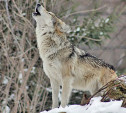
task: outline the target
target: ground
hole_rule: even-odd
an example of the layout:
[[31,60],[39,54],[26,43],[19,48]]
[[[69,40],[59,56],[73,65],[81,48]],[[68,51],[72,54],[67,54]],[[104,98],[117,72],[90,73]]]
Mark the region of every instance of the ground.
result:
[[92,98],[89,104],[84,106],[76,105],[71,105],[64,108],[61,107],[53,109],[49,111],[44,111],[39,113],[126,113],[126,108],[121,107],[122,103],[122,101],[115,101],[107,102],[103,102],[99,101],[101,100],[101,97],[96,97]]

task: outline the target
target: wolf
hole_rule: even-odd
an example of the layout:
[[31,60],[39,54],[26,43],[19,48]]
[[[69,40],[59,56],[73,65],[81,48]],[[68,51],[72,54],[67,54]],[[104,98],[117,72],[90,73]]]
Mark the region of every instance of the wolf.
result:
[[58,95],[60,87],[61,85],[62,87],[61,106],[64,107],[68,104],[70,96],[72,89],[75,89],[84,91],[88,90],[92,94],[96,92],[97,90],[110,81],[116,79],[117,77],[115,70],[113,66],[106,63],[103,60],[99,59],[92,55],[72,45],[67,38],[67,33],[70,29],[70,27],[63,22],[63,21],[56,17],[54,13],[50,12],[47,11],[43,6],[44,5],[37,4],[35,11],[32,15],[36,22],[36,30],[37,44],[39,51],[40,56],[43,62],[43,67],[44,71],[48,77],[49,77],[52,89],[52,108],[54,108],[58,107],[59,102],[58,101]]

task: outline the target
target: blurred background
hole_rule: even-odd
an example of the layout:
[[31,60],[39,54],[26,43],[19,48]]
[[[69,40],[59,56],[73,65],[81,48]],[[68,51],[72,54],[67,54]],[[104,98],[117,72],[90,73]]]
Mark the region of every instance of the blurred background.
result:
[[[126,0],[0,0],[0,113],[39,113],[40,111],[47,110],[51,109],[51,103],[52,105],[51,97],[51,93],[50,82],[43,71],[42,61],[39,56],[36,41],[35,28],[36,24],[32,17],[32,12],[34,12],[37,3],[44,3],[44,7],[48,10],[56,14],[56,16],[71,26],[71,32],[68,33],[68,40],[70,40],[72,44],[77,46],[82,49],[106,61],[106,62],[115,66],[118,75],[126,74]],[[80,104],[83,92],[79,92],[74,89],[71,97],[70,104]],[[60,93],[59,95],[59,101],[60,99]]]

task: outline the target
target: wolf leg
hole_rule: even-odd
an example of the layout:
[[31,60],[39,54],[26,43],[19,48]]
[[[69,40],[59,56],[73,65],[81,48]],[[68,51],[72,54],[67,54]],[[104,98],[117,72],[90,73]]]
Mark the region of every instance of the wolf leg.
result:
[[72,79],[68,77],[66,77],[63,79],[62,88],[62,95],[61,106],[64,107],[68,104],[70,96],[72,89],[72,84],[71,86],[72,82]]
[[50,79],[52,90],[52,108],[57,108],[59,106],[58,103],[58,97],[60,86],[60,84],[58,83],[59,82],[54,79]]
[[[100,81],[96,81],[93,86],[95,87],[92,87],[92,90],[90,90],[91,95],[95,94],[102,86],[101,83],[98,82]],[[100,92],[96,94],[95,97],[101,96],[103,94]]]

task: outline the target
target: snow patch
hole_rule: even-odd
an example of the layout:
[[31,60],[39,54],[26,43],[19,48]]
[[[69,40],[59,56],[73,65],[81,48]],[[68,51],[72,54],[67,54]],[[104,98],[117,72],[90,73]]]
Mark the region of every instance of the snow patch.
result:
[[76,105],[71,105],[64,108],[60,107],[61,108],[56,108],[49,111],[44,111],[39,113],[58,113],[62,112],[71,113],[126,113],[126,108],[121,107],[122,103],[122,101],[115,101],[107,102],[103,102],[99,101],[101,100],[101,97],[96,97],[92,98],[89,104],[84,106]]
[[80,27],[77,27],[76,31],[79,32],[80,31]]
[[24,87],[26,88],[27,91],[29,88],[29,86]]
[[6,78],[5,76],[2,83],[6,85],[8,82],[7,76]]
[[4,108],[2,113],[10,113],[10,108],[8,106],[4,106],[6,107]]
[[126,83],[126,75],[122,75],[118,78],[121,80]]
[[35,74],[35,67],[32,67],[31,73]]
[[24,58],[22,58],[21,61],[24,62]]
[[103,35],[103,32],[100,32],[100,35]]
[[23,77],[22,73],[20,71],[18,78],[19,82],[22,83]]
[[12,93],[8,99],[8,101],[9,101],[15,98],[15,95],[13,94]]
[[46,88],[46,91],[51,92],[52,92],[52,88],[48,87],[50,88]]
[[28,70],[29,69],[24,69],[24,72],[27,72]]
[[105,23],[108,23],[109,22],[109,18],[108,17],[105,21]]

